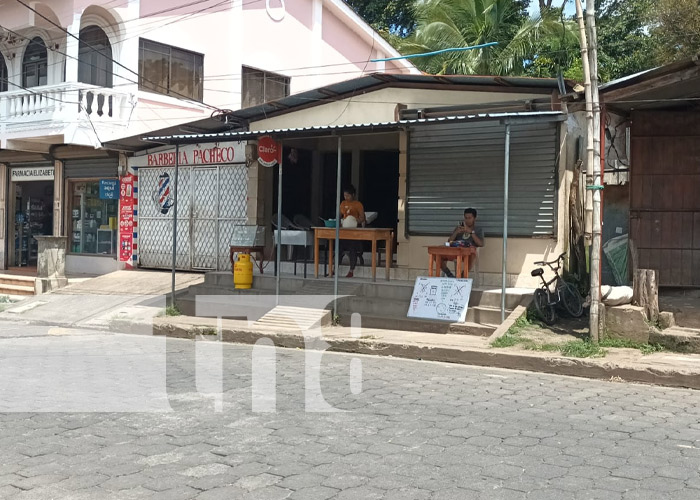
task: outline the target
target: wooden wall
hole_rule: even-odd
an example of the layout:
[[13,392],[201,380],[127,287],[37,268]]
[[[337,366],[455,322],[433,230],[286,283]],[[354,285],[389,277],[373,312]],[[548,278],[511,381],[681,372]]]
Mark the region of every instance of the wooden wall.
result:
[[658,269],[660,285],[671,286],[700,287],[700,112],[659,112],[645,111],[632,113],[631,142],[631,162],[630,233],[638,250],[639,268]]

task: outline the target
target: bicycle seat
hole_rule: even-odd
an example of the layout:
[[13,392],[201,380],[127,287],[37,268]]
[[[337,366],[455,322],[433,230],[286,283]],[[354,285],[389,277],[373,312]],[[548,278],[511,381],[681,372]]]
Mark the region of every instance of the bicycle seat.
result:
[[537,261],[533,263],[536,265],[541,266],[546,264],[546,262],[544,261]]
[[542,268],[538,268],[531,271],[531,276],[535,277],[543,275],[544,271]]

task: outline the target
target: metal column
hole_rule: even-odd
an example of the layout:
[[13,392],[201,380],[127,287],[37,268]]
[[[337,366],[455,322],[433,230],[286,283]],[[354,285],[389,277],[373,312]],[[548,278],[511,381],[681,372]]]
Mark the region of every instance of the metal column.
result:
[[173,184],[174,193],[173,198],[173,225],[172,260],[171,283],[171,307],[175,307],[176,266],[177,244],[177,227],[178,205],[178,186],[179,164],[179,144],[175,144],[175,170]]
[[[281,244],[282,216],[282,187],[283,165],[280,154],[278,182],[278,205],[277,216],[278,214],[277,227],[276,256],[276,267],[277,271],[276,276],[276,305],[279,305],[280,284],[281,274]],[[282,144],[280,140],[278,146],[282,151]]]
[[503,231],[503,246],[502,269],[501,305],[501,323],[505,322],[506,292],[506,284],[507,276],[506,272],[507,262],[507,245],[508,223],[508,210],[509,188],[509,171],[510,149],[511,127],[510,123],[506,123],[505,128],[505,147],[504,170],[504,194],[503,201],[504,205],[503,210],[504,214]]
[[337,315],[338,283],[339,265],[339,237],[340,217],[341,183],[342,150],[342,137],[338,135],[337,156],[337,171],[336,194],[335,238],[334,247],[335,245],[334,267],[335,271],[334,278],[334,291],[333,320]]

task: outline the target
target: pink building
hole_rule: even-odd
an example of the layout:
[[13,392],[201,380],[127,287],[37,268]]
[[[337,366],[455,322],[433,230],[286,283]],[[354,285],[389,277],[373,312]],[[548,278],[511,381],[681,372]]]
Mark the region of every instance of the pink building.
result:
[[57,0],[38,2],[14,0],[0,3],[0,214],[9,231],[0,233],[0,268],[36,265],[36,245],[32,236],[42,234],[67,237],[67,269],[101,273],[118,268],[114,222],[118,203],[104,192],[126,168],[126,160],[117,153],[100,148],[104,142],[215,116],[222,110],[236,110],[369,73],[413,74],[419,72],[407,61],[369,62],[400,55],[340,0],[206,0],[199,2],[184,0]]

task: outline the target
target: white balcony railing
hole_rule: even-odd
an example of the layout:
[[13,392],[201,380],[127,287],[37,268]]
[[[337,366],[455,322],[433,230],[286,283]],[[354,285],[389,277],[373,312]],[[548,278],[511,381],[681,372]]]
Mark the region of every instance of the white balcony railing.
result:
[[136,100],[135,94],[79,83],[50,85],[0,93],[0,119],[6,123],[8,132],[12,128],[12,124],[25,125],[31,122],[45,121],[71,123],[89,120],[93,122],[108,122],[115,125],[124,125]]

